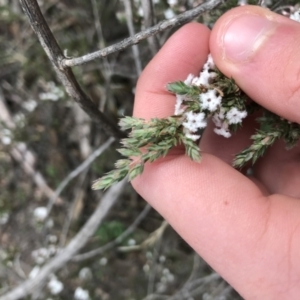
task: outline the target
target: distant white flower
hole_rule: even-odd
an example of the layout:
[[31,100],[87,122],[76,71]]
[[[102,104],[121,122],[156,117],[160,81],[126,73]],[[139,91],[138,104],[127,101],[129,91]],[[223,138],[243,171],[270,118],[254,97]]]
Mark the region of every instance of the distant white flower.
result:
[[2,138],[1,136],[1,140],[3,144],[4,145],[10,145],[12,141],[11,137],[7,136],[3,136]]
[[90,299],[89,295],[89,291],[87,290],[82,289],[81,287],[77,287],[74,294],[74,299],[79,300],[88,300]]
[[162,254],[159,258],[159,261],[160,263],[164,263],[166,261],[166,257],[163,255]]
[[81,269],[79,273],[79,278],[83,280],[88,280],[92,279],[92,272],[90,268],[86,267],[85,267]]
[[143,271],[146,273],[147,273],[150,271],[150,267],[149,264],[145,264],[143,267]]
[[39,266],[35,266],[30,272],[29,274],[29,278],[33,279],[31,278],[36,278],[40,270],[40,267]]
[[9,218],[9,214],[8,212],[4,212],[0,214],[0,225],[4,225],[8,222]]
[[34,210],[33,215],[36,221],[42,222],[43,221],[47,218],[48,214],[48,209],[45,207],[38,207]]
[[24,114],[22,113],[18,113],[14,115],[13,118],[15,123],[17,123],[18,127],[24,127],[25,125],[25,121],[26,119]]
[[170,6],[174,6],[178,4],[178,0],[167,0],[167,1]]
[[47,220],[46,225],[47,228],[51,228],[55,225],[54,224],[53,218],[52,220],[51,218]]
[[43,93],[40,93],[39,96],[40,100],[46,100],[57,101],[64,96],[64,92],[58,87],[56,86],[54,82],[48,82],[47,85],[46,90],[47,88],[47,92]]
[[54,275],[50,280],[47,286],[48,286],[48,290],[49,289],[51,294],[53,295],[57,295],[58,294],[63,290],[64,286],[62,282],[58,280]]
[[37,106],[37,101],[34,100],[34,99],[30,99],[22,103],[22,105],[26,110],[30,112],[34,111]]
[[170,8],[168,8],[168,9],[164,11],[164,15],[166,19],[171,19],[176,16],[175,15],[174,11]]
[[101,258],[99,262],[100,262],[100,265],[105,266],[107,264],[108,260],[106,257],[102,257],[104,258]]
[[39,265],[44,263],[49,259],[50,255],[50,254],[47,248],[40,248],[35,250],[31,252],[31,254],[36,264],[40,264]]
[[227,119],[229,124],[237,124],[241,122],[243,118],[245,118],[247,115],[247,111],[239,111],[237,108],[233,107],[228,111],[226,115],[226,119]]
[[243,6],[248,4],[248,1],[246,0],[239,0],[238,3],[238,5]]
[[136,241],[133,239],[129,239],[128,241],[128,245],[131,246],[132,246],[136,245]]
[[187,112],[185,116],[186,116],[186,122],[182,123],[184,127],[192,132],[196,132],[197,130],[201,128],[205,128],[207,126],[207,122],[204,113],[194,113],[192,111],[188,112]]
[[48,235],[48,237],[47,238],[49,243],[51,243],[55,244],[56,243],[58,239],[56,235]]
[[137,12],[137,14],[141,17],[145,16],[144,15],[144,11],[142,7],[140,5]]
[[216,111],[219,106],[220,106],[222,98],[221,96],[217,96],[217,92],[215,89],[211,89],[204,93],[200,94],[200,100],[202,109],[207,109],[212,112]]
[[10,130],[6,128],[5,128],[0,131],[0,136],[2,144],[7,145],[11,144],[12,140],[11,136],[12,136],[11,130]]

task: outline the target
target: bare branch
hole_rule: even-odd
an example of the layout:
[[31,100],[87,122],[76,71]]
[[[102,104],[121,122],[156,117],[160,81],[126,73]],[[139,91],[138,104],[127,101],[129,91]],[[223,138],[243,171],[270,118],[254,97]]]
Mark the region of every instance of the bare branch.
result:
[[73,257],[72,261],[76,261],[77,262],[82,261],[103,253],[111,249],[119,244],[132,233],[133,233],[141,221],[145,218],[149,211],[150,211],[151,207],[148,203],[143,210],[131,225],[120,235],[114,240],[110,242],[103,246],[93,250],[86,253],[80,254]]
[[65,248],[61,249],[61,251],[41,269],[37,277],[27,280],[10,292],[1,296],[0,300],[16,300],[28,296],[34,291],[36,287],[44,283],[48,279],[49,275],[56,272],[63,267],[64,267],[67,262],[71,260],[74,255],[85,245],[91,236],[92,236],[114,204],[121,193],[127,181],[128,180],[124,180],[119,183],[108,190],[105,194],[94,212],[84,226]]
[[67,66],[62,63],[65,58],[61,50],[41,12],[36,0],[20,0],[23,10],[28,17],[31,25],[34,31],[38,37],[41,44],[53,65],[56,72],[60,80],[66,89],[67,92],[94,121],[96,121],[107,134],[119,138],[123,137],[126,135],[120,131],[111,120],[100,111],[99,111],[97,106],[84,92],[77,81],[71,69],[67,68]]
[[70,67],[86,63],[95,59],[108,56],[110,54],[123,50],[128,47],[134,45],[147,38],[151,36],[155,35],[168,29],[177,26],[181,25],[190,21],[197,17],[201,14],[207,11],[211,10],[221,3],[228,1],[226,0],[211,0],[200,5],[195,8],[185,12],[169,20],[163,21],[152,27],[138,33],[131,37],[127,38],[120,42],[113,45],[89,54],[84,55],[80,57],[69,59],[65,58],[60,61],[61,65],[64,66]]

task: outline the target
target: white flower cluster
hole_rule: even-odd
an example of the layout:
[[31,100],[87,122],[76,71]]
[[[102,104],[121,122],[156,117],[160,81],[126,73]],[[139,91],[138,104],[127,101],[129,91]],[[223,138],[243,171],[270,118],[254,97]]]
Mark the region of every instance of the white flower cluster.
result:
[[297,10],[291,14],[289,18],[292,20],[297,21],[295,22],[300,22],[300,10]]
[[62,292],[62,291],[64,288],[64,286],[62,282],[58,280],[56,276],[53,273],[51,277],[51,278],[47,285],[47,286],[49,290],[52,295],[57,295]]
[[63,90],[57,86],[56,85],[55,83],[51,81],[46,84],[45,89],[48,91],[39,94],[39,96],[40,100],[44,100],[57,101],[62,98],[63,98],[64,94]]
[[85,290],[80,287],[77,287],[74,294],[74,299],[79,300],[88,300],[90,299],[89,292],[88,290]]
[[201,109],[201,112],[186,111],[187,107],[187,102],[190,101],[189,96],[176,94],[175,115],[184,115],[184,120],[183,124],[185,136],[194,141],[198,140],[201,136],[198,131],[207,127],[207,118],[211,117],[216,127],[213,131],[217,134],[228,138],[232,135],[229,130],[229,125],[241,123],[242,121],[247,115],[247,111],[239,111],[236,107],[232,107],[228,112],[222,106],[222,95],[216,88],[212,88],[211,84],[217,75],[215,71],[215,65],[212,57],[209,53],[208,59],[198,77],[190,74],[184,82],[187,85],[201,87],[207,91],[201,93],[199,97],[199,101]]
[[58,249],[57,248],[55,245],[50,245],[46,248],[40,248],[32,251],[31,255],[36,264],[40,265],[43,264],[56,254]]
[[58,249],[56,244],[58,239],[57,240],[57,236],[53,235],[49,235],[47,238],[48,242],[47,248],[45,247],[40,248],[32,251],[31,255],[33,259],[37,265],[42,265],[57,253],[59,249]]
[[47,207],[37,207],[33,212],[33,216],[36,221],[38,222],[42,222],[46,219],[48,215],[48,211]]

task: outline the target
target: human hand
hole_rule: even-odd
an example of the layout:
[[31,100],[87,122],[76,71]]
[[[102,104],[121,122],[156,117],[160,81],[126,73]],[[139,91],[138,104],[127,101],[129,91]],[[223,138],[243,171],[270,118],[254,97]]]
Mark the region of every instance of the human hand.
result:
[[[247,177],[230,166],[234,155],[250,144],[249,136],[255,132],[253,117],[243,122],[243,129],[228,140],[215,134],[209,126],[202,137],[200,146],[202,154],[202,163],[192,162],[184,153],[182,148],[175,149],[163,159],[145,166],[144,173],[133,181],[133,186],[172,226],[206,261],[246,299],[300,299],[300,201],[300,174],[299,145],[288,151],[281,142],[276,143],[254,167],[254,177]],[[220,18],[211,32],[201,24],[192,23],[183,27],[174,34],[145,69],[137,85],[134,116],[149,119],[155,117],[162,118],[173,114],[175,101],[175,97],[164,90],[167,83],[185,79],[189,73],[197,74],[205,62],[210,51],[218,68],[226,75],[234,78],[236,82],[254,101],[289,120],[300,123],[300,65],[299,61],[300,37],[300,24],[262,8],[251,6],[246,6],[231,10]]]

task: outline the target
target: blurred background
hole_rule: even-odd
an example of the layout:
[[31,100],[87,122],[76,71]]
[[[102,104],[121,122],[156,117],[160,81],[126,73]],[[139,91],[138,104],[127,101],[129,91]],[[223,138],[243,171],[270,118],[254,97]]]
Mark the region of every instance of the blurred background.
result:
[[[77,237],[77,242],[82,243],[77,234],[94,213],[105,193],[91,190],[91,184],[96,179],[112,169],[119,155],[115,150],[119,144],[104,133],[66,93],[22,10],[18,0],[0,0],[0,299],[9,299],[4,295],[27,280],[38,278],[41,268],[48,265],[54,257],[62,254],[66,246]],[[73,299],[82,300],[95,299],[112,300],[157,299],[220,300],[243,299],[191,249],[153,209],[127,184],[120,192],[115,203],[94,230],[90,232],[91,237],[81,244],[79,254],[73,255],[54,272],[50,272],[46,281],[32,289],[30,296],[24,295],[21,299]],[[163,20],[172,18],[201,4],[201,0],[123,0],[38,0],[41,10],[66,57],[77,57],[117,43],[127,37]],[[73,68],[76,78],[84,90],[98,107],[116,124],[119,118],[132,113],[136,81],[141,71],[173,32],[179,28],[165,31],[148,40],[144,40],[136,46]],[[229,0],[210,13],[205,13],[197,20],[209,26],[225,11],[231,7],[247,3]],[[295,8],[296,1],[269,1],[264,5],[287,15]],[[152,15],[145,16],[145,2],[152,7]]]

